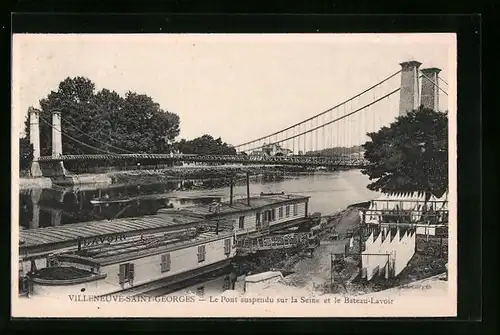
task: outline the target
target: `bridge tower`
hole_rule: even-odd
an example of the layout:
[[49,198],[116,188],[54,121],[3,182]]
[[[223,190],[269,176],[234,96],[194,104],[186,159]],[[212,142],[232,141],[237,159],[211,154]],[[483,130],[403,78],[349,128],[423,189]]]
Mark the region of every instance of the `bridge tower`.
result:
[[30,107],[28,110],[29,121],[30,127],[30,142],[33,147],[33,160],[31,164],[31,173],[32,177],[42,177],[42,172],[40,167],[39,160],[41,154],[40,149],[40,144],[39,121],[39,112],[37,109]]
[[419,97],[419,68],[422,63],[415,61],[408,61],[400,64],[402,68],[401,77],[400,103],[399,108],[399,115],[402,116],[406,115],[409,112],[419,107],[420,100]]
[[437,68],[428,68],[420,70],[423,73],[422,80],[421,105],[427,108],[433,109],[435,111],[439,111],[439,82],[438,75],[441,69]]
[[[52,158],[57,158],[62,156],[62,145],[61,112],[57,110],[52,112]],[[66,172],[62,161],[53,164],[53,170],[54,176],[64,176]]]

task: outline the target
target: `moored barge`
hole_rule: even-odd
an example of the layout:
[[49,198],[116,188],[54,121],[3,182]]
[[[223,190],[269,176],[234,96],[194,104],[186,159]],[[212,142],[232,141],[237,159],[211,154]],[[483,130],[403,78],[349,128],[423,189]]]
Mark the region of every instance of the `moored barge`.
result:
[[89,247],[48,257],[46,267],[32,271],[28,275],[29,297],[51,297],[64,295],[75,296],[83,295],[93,297],[100,297],[112,294],[130,296],[141,295],[156,288],[178,284],[189,279],[203,276],[228,267],[236,252],[232,225],[226,221],[215,226],[192,227],[181,232],[170,232],[160,235],[156,234],[126,239],[112,244]]
[[[214,271],[225,272],[238,247],[246,243],[252,243],[265,236],[271,235],[292,227],[298,227],[304,232],[317,223],[316,216],[307,214],[309,197],[297,195],[273,194],[258,197],[250,197],[205,205],[185,207],[181,209],[161,209],[157,214],[136,218],[129,218],[89,222],[20,231],[20,277],[29,278],[29,291],[35,294],[49,294],[57,287],[72,292],[78,286],[91,294],[109,294],[126,291],[130,294],[139,294],[155,288],[162,289],[165,285],[176,286],[180,283]],[[180,256],[168,250],[175,245],[180,246],[181,252],[200,254],[195,249],[189,249],[186,243],[191,243],[193,248],[200,239],[208,238],[212,231],[216,231],[213,243],[223,243],[224,256],[213,263],[203,263],[180,269],[177,273],[158,274],[157,267],[166,262],[163,258],[157,259],[159,254],[170,254],[170,262],[182,260]],[[138,272],[146,258],[156,264]],[[210,251],[216,247],[209,244]],[[174,237],[183,241],[173,241]]]

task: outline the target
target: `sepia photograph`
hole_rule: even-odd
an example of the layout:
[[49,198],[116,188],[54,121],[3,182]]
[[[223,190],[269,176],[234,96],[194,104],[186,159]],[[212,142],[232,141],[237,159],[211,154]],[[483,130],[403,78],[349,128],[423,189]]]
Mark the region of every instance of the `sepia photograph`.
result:
[[14,34],[12,38],[12,316],[25,317],[434,317],[457,316],[457,156],[456,152],[457,92],[456,34],[317,34]]

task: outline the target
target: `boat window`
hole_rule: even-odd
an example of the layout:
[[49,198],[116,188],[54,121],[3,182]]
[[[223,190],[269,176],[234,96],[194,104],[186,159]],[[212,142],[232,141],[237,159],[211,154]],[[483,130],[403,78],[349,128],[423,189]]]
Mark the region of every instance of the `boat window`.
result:
[[239,219],[239,229],[244,229],[244,222],[245,216],[240,216]]
[[271,220],[269,221],[275,221],[276,219],[276,210],[274,207],[271,211]]
[[283,219],[283,207],[279,207],[279,211],[278,212],[280,220],[282,217]]
[[286,217],[289,217],[290,215],[290,207],[288,204],[286,207]]
[[170,271],[171,260],[170,253],[166,254],[161,255],[161,273]]
[[205,261],[205,256],[206,252],[205,245],[202,245],[198,246],[198,262],[202,262]]
[[260,224],[260,214],[261,216],[260,212],[257,212],[256,215],[256,224]]
[[298,204],[294,204],[293,207],[293,214],[294,216],[298,215]]

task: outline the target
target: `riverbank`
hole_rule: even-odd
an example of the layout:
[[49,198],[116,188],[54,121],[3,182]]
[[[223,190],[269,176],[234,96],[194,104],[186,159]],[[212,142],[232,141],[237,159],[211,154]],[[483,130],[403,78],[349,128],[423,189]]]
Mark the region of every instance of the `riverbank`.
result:
[[344,253],[345,248],[352,233],[356,231],[360,224],[359,207],[350,207],[333,215],[321,228],[320,236],[321,244],[309,258],[302,250],[276,251],[258,254],[248,259],[241,266],[251,273],[256,273],[274,270],[281,271],[286,277],[280,282],[280,286],[302,290],[316,294],[335,294],[364,295],[386,290],[397,287],[406,286],[410,287],[413,283],[437,276],[445,275],[448,261],[448,247],[447,238],[417,236],[416,243],[416,252],[404,270],[396,277],[387,279],[383,278],[377,278],[367,281],[359,277],[359,241],[355,238],[349,255],[344,258],[340,270],[332,276],[331,269],[331,254]]
[[228,186],[230,177],[235,177],[238,179],[237,175],[249,172],[253,175],[259,174],[270,178],[283,177],[284,175],[291,176],[314,175],[330,174],[333,172],[323,172],[291,166],[229,165],[221,165],[217,166],[179,166],[157,169],[144,169],[144,168],[132,170],[109,171],[98,173],[76,174],[70,174],[64,177],[56,178],[40,177],[42,178],[31,178],[23,175],[20,179],[20,189],[33,188],[49,188],[54,185],[63,186],[71,186],[98,183],[99,184],[123,184],[130,185],[159,183],[175,181],[190,180],[212,180],[216,187]]
[[[264,251],[234,260],[239,266],[241,273],[257,273],[275,270],[280,271],[286,275],[286,279],[288,283],[295,281],[305,283],[309,282],[313,283],[314,274],[323,271],[327,271],[325,267],[324,260],[320,257],[323,255],[330,255],[330,251],[336,249],[340,246],[343,248],[343,240],[336,243],[331,243],[327,246],[323,245],[319,246],[314,253],[313,258],[309,258],[304,249],[296,248],[285,250],[278,250]],[[353,229],[359,224],[359,208],[349,208],[333,214],[326,219],[321,230],[320,237],[324,238],[329,234],[332,227],[336,227],[344,236],[348,230]],[[330,267],[328,259],[328,269]]]
[[41,178],[20,178],[19,181],[19,189],[22,190],[34,188],[50,188],[54,185],[51,178],[39,177]]

